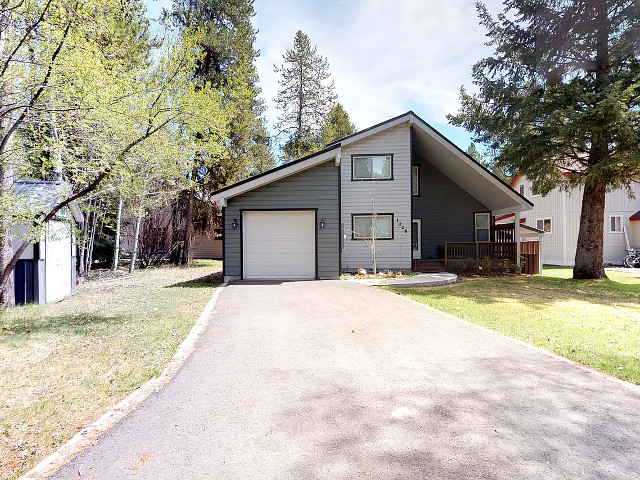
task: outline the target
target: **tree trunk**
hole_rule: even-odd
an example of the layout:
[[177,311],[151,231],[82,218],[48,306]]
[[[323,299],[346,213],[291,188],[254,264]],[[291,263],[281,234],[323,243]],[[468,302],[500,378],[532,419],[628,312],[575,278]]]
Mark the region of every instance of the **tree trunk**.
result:
[[143,211],[142,206],[140,208],[137,219],[135,231],[134,236],[134,242],[129,270],[130,275],[134,271],[135,267],[135,263],[137,258],[137,254],[139,238],[140,229]]
[[79,276],[84,276],[86,273],[86,263],[87,241],[88,231],[90,218],[91,204],[91,200],[87,210],[86,218],[82,226],[80,245]]
[[114,271],[118,270],[119,260],[120,247],[121,227],[121,220],[123,204],[123,199],[120,195],[117,214],[115,236],[114,257],[112,269]]
[[93,222],[90,235],[89,244],[87,255],[87,265],[86,269],[88,275],[91,271],[93,260],[93,250],[95,238],[95,234],[97,223],[97,211],[93,211]]
[[606,185],[599,183],[592,185],[586,185],[584,190],[579,230],[573,274],[573,278],[580,279],[593,279],[606,278],[603,263],[604,218]]
[[192,188],[189,193],[188,205],[186,215],[186,221],[184,238],[182,255],[181,260],[181,265],[188,265],[191,252],[191,241],[192,231],[193,213],[195,198],[195,190]]

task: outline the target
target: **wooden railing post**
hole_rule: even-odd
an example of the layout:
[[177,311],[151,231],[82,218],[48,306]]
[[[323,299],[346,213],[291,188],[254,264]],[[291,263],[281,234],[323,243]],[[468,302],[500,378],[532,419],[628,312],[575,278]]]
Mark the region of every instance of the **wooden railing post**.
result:
[[444,264],[446,268],[448,265],[448,243],[445,242],[444,247],[445,252],[444,253],[445,257],[444,260]]

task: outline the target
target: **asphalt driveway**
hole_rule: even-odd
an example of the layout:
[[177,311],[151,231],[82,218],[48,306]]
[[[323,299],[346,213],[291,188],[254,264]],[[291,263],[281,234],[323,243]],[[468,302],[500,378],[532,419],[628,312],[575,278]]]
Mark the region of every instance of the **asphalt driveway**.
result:
[[603,377],[448,317],[433,312],[380,289],[338,281],[259,284],[236,283],[226,287],[195,353],[166,388],[150,397],[138,409],[53,478],[140,479],[373,479],[384,478],[455,479],[637,479],[640,475],[640,394]]

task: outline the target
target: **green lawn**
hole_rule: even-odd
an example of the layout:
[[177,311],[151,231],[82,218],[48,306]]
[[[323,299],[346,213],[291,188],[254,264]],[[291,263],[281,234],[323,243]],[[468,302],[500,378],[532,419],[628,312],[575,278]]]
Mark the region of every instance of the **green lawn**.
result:
[[422,303],[553,352],[640,385],[640,275],[608,271],[608,280],[580,281],[571,279],[571,268],[545,267],[543,275],[535,276],[488,277],[465,278],[462,282],[444,287],[391,289]]
[[185,338],[219,282],[219,278],[211,275],[221,271],[221,261],[200,261],[190,268],[163,268],[138,271],[131,276],[87,282],[80,286],[76,295],[58,303],[40,306],[32,305],[0,311],[0,479],[13,478],[26,471],[85,426],[96,420],[108,407],[117,403],[138,386],[161,372],[181,341]]

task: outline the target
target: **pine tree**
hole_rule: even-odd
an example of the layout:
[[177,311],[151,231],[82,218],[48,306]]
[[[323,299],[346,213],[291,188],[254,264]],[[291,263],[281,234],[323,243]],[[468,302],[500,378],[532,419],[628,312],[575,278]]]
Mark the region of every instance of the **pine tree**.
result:
[[321,138],[322,138],[322,145],[325,146],[334,141],[352,134],[356,131],[355,125],[351,121],[349,115],[340,102],[338,102],[331,110],[323,127]]
[[216,189],[241,179],[252,173],[254,164],[274,166],[270,138],[264,135],[266,129],[263,115],[265,108],[260,96],[259,79],[255,65],[259,52],[254,48],[257,32],[250,21],[255,14],[253,0],[174,0],[171,10],[164,10],[163,19],[182,30],[191,27],[203,29],[205,33],[201,44],[204,54],[193,74],[203,86],[207,84],[223,91],[229,115],[230,146],[224,157],[216,159],[215,163],[219,168],[211,170],[203,180],[209,189]]
[[[222,91],[229,120],[229,145],[225,152],[218,157],[198,156],[199,165],[193,169],[191,176],[194,188],[184,197],[185,227],[183,249],[181,263],[185,264],[189,261],[193,221],[211,212],[210,206],[198,200],[195,190],[211,191],[251,175],[257,168],[262,169],[275,164],[263,119],[264,105],[259,96],[258,78],[255,63],[259,53],[254,47],[257,32],[250,22],[254,15],[253,0],[174,0],[172,10],[164,12],[164,19],[183,30],[194,27],[204,30],[201,47],[205,53],[192,74],[205,89],[207,85]],[[206,131],[200,134],[206,141]]]
[[317,52],[317,46],[312,46],[308,36],[299,30],[295,35],[293,48],[283,54],[284,64],[280,67],[275,67],[275,72],[282,74],[279,83],[281,88],[275,100],[276,106],[281,112],[277,126],[286,137],[283,149],[287,161],[301,157],[314,151],[321,147],[323,128],[336,99],[333,81],[330,81],[330,76],[328,60]]
[[483,4],[477,3],[481,22],[488,30],[489,45],[495,47],[495,53],[473,65],[473,77],[480,93],[470,94],[461,89],[461,112],[448,118],[451,122],[474,132],[475,140],[487,144],[496,151],[496,163],[532,178],[539,193],[546,193],[558,186],[565,188],[584,187],[573,278],[604,278],[603,257],[604,208],[606,189],[628,186],[640,171],[640,2],[632,0],[506,0],[504,9],[495,20]]

